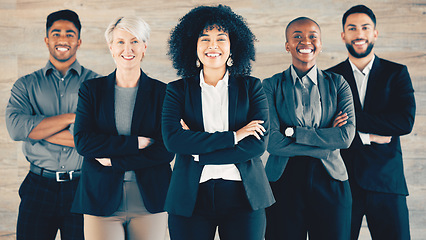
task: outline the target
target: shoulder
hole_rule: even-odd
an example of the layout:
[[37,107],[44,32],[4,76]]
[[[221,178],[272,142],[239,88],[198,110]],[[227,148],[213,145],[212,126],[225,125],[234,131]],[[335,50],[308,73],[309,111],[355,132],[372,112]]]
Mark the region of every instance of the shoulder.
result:
[[277,73],[272,76],[268,78],[265,78],[263,81],[264,85],[265,83],[267,84],[271,84],[276,83],[282,80],[283,76],[283,72],[279,72],[281,73]]
[[336,89],[331,91],[336,91],[340,92],[341,90],[345,91],[345,89],[351,90],[349,85],[342,75],[332,72],[325,71],[323,70],[319,70],[319,74],[323,76],[324,82],[327,85],[329,85],[330,89]]
[[348,65],[348,60],[344,60],[346,61],[343,61],[332,67],[331,67],[325,71],[330,71],[334,72],[344,68],[346,65],[347,63]]
[[105,81],[107,81],[107,77],[105,76],[101,76],[103,77],[97,77],[88,79],[81,83],[80,91],[81,90],[92,90],[100,88],[102,88],[106,87]]
[[43,69],[40,69],[33,72],[20,77],[16,82],[17,83],[31,84],[33,82],[39,82],[41,78],[45,78]]
[[374,67],[378,67],[386,71],[391,71],[395,72],[400,71],[408,67],[405,65],[388,60],[376,57],[379,64],[380,65],[373,65],[373,69]]
[[151,87],[155,90],[161,91],[165,91],[167,84],[161,81],[148,76],[147,76],[146,80],[147,80]]

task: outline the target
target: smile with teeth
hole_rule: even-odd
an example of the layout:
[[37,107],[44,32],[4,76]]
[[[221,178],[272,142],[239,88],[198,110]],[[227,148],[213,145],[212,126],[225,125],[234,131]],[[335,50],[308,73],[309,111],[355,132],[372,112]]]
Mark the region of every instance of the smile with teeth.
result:
[[134,56],[121,56],[125,59],[127,60],[131,60],[136,57]]
[[352,44],[359,46],[367,43],[367,41],[365,40],[357,40],[352,42],[354,43]]
[[65,47],[57,47],[56,50],[63,52],[70,50],[69,49]]
[[222,54],[218,53],[206,53],[206,56],[209,57],[218,57]]
[[305,54],[308,54],[313,52],[313,49],[307,48],[303,49],[298,49],[298,52]]

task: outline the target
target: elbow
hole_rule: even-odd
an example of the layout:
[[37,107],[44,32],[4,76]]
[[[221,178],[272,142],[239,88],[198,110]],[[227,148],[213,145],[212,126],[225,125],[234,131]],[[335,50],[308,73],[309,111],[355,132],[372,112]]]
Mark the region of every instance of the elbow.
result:
[[88,140],[88,137],[82,136],[84,135],[80,133],[76,133],[74,136],[74,140],[75,148],[80,155],[86,157],[95,157],[97,156],[92,156],[92,150],[91,152],[88,146],[90,145],[88,144],[86,144]]
[[350,147],[355,136],[356,129],[354,124],[351,124],[349,128],[345,129],[348,131],[345,131],[345,136],[343,136],[344,141],[343,141],[341,146],[337,149],[346,149]]

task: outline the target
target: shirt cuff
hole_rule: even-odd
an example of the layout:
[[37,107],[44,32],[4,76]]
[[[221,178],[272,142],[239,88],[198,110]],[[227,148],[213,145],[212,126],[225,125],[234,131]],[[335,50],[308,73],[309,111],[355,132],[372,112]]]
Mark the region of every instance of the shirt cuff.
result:
[[364,145],[371,145],[370,136],[370,134],[358,132],[359,135],[361,140]]
[[193,160],[197,162],[199,162],[199,155],[192,155],[194,159]]
[[237,135],[235,131],[233,132],[234,138],[234,145],[237,145],[238,144]]

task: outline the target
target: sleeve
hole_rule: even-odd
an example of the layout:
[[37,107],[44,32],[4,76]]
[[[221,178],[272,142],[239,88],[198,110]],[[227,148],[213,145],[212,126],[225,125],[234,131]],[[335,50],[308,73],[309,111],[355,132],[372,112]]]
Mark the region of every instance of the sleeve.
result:
[[[347,113],[348,117],[347,123],[340,127],[315,128],[305,127],[296,127],[295,134],[296,143],[317,147],[331,149],[344,149],[349,147],[355,135],[355,115],[352,94],[349,84],[344,80],[342,76],[339,76],[339,81],[337,81],[337,108],[336,113],[340,112]],[[334,121],[335,115],[332,120]]]
[[413,90],[411,79],[406,66],[403,66],[400,71],[397,72],[392,79],[391,88],[389,98],[389,103],[384,112],[364,112],[366,111],[357,112],[356,119],[357,128],[360,132],[369,133],[385,136],[398,136],[407,134],[411,132],[414,124],[416,108],[414,93],[414,88]]
[[[294,139],[286,137],[284,135],[280,130],[280,122],[277,110],[277,104],[275,101],[275,94],[277,94],[277,90],[273,86],[274,78],[264,79],[263,84],[264,90],[266,95],[269,107],[270,128],[270,132],[269,141],[267,149],[270,154],[280,156],[287,157],[291,157],[303,155],[309,156],[321,159],[326,159],[332,151],[325,148],[321,148],[313,146],[303,145],[295,142]],[[283,126],[284,130],[287,126]]]
[[25,141],[36,142],[37,140],[30,139],[28,136],[30,133],[46,116],[40,115],[35,115],[31,101],[28,92],[27,88],[31,85],[24,82],[25,78],[24,77],[17,80],[13,86],[11,90],[11,95],[8,104],[7,103],[5,118],[6,116],[6,125],[11,138],[15,141]]
[[[263,125],[266,131],[260,140],[253,136],[249,136],[243,139],[235,145],[230,148],[222,149],[212,152],[204,154],[200,154],[199,161],[201,165],[214,164],[234,164],[248,161],[256,157],[260,157],[265,152],[269,135],[269,124],[268,103],[261,83],[259,79],[254,79],[253,81],[249,81],[250,84],[248,93],[249,109],[249,113],[247,121],[243,126],[254,120],[262,120],[264,121]],[[234,141],[232,138],[232,144]]]
[[[216,151],[222,149],[234,147],[234,136],[232,131],[210,133],[206,132],[187,130],[182,129],[180,122],[181,118],[185,120],[184,115],[185,104],[189,105],[192,103],[186,103],[185,99],[184,80],[180,80],[168,84],[165,99],[163,104],[162,121],[162,130],[164,143],[167,149],[171,152],[179,154],[198,155]],[[191,95],[195,93],[187,93]]]

